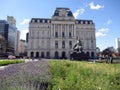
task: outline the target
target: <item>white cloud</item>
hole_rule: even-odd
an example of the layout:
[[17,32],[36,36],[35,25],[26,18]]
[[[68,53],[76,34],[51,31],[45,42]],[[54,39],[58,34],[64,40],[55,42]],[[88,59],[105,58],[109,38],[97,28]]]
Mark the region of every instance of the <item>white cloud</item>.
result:
[[85,9],[83,8],[76,10],[73,14],[75,18],[79,17],[77,16],[83,14],[85,11]]
[[108,20],[102,25],[107,26],[108,26],[112,24],[112,20]]
[[108,28],[103,28],[99,29],[96,33],[96,37],[98,37],[102,36],[102,37],[107,35],[107,34],[109,30]]
[[97,4],[98,5],[94,5],[94,2],[90,2],[92,3],[89,3],[90,9],[97,10],[102,9],[100,8],[104,8],[104,6]]
[[29,19],[25,19],[19,24],[21,25],[25,25],[29,23]]
[[20,39],[26,40],[26,33],[28,33],[28,30],[21,30],[20,33]]
[[109,25],[113,22],[110,20],[109,20],[107,21],[107,25]]

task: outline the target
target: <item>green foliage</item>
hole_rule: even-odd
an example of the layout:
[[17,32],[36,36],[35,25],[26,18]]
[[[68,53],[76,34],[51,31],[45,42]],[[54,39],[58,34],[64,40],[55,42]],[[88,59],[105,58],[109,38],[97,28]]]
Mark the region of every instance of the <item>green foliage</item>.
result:
[[0,60],[0,66],[3,66],[11,64],[21,63],[25,61],[23,60]]
[[50,72],[52,77],[50,82],[51,84],[49,86],[49,90],[60,90],[58,89],[65,90],[120,90],[120,66],[119,64],[115,64],[95,63],[84,62],[72,61],[68,61],[62,60],[64,61],[53,60],[49,62],[50,68]]

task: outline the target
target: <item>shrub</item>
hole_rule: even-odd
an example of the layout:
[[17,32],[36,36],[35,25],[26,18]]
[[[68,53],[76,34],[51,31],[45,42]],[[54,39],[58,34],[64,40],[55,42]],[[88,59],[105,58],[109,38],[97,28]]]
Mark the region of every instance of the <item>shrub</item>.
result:
[[11,64],[21,63],[25,61],[23,60],[0,60],[0,66],[3,66]]

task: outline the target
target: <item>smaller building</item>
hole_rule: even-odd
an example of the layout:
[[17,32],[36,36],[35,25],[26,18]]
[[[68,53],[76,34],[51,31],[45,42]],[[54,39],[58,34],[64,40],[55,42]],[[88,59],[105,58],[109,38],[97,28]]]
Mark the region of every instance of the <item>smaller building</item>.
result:
[[26,41],[21,39],[19,43],[19,46],[18,51],[20,56],[26,56],[27,52],[26,54],[27,50],[26,52]]
[[116,38],[115,40],[116,44],[116,49],[120,48],[120,38]]
[[116,38],[115,40],[116,46],[116,51],[119,52],[120,44],[120,38]]
[[18,30],[16,30],[16,34],[15,43],[15,55],[18,56],[19,56],[19,49],[18,51],[20,40],[20,31]]

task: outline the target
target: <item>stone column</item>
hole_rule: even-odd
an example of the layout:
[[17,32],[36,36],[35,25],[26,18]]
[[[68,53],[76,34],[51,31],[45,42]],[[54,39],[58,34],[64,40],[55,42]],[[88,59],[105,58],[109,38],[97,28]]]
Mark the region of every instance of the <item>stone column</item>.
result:
[[51,38],[53,35],[53,24],[51,24],[50,36]]
[[66,37],[68,37],[69,32],[67,23],[66,25]]
[[62,23],[61,25],[61,38],[62,36]]
[[65,23],[65,37],[67,37],[67,25]]
[[76,37],[76,27],[74,23],[73,26],[74,37]]
[[53,35],[55,38],[55,23],[54,26],[54,30]]
[[74,33],[73,26],[71,23],[71,27],[72,35],[74,38]]
[[60,30],[60,24],[58,24],[58,37],[60,37],[60,32],[61,28]]

